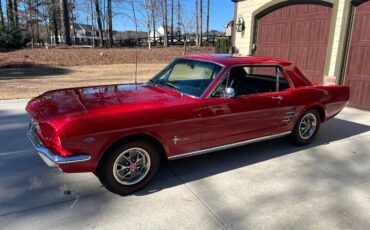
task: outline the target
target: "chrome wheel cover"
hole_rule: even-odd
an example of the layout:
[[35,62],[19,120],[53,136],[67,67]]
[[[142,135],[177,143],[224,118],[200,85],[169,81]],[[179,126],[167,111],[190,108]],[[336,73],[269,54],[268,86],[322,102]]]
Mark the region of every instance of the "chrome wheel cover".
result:
[[307,140],[311,138],[314,134],[316,130],[317,126],[317,119],[315,115],[311,113],[307,113],[309,114],[304,115],[299,124],[299,134],[302,139]]
[[119,155],[115,161],[113,167],[113,175],[117,182],[124,185],[133,185],[138,183],[144,179],[149,171],[151,163],[149,154],[145,149],[139,148],[134,147],[126,150]]

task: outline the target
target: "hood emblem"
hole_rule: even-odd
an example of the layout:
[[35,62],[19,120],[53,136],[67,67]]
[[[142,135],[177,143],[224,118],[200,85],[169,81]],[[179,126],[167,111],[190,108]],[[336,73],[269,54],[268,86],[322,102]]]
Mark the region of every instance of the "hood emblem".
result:
[[95,141],[95,138],[91,137],[88,137],[82,140],[85,142],[90,143]]
[[177,136],[173,136],[175,137],[171,140],[173,140],[173,144],[175,144],[175,146],[178,142],[188,140],[188,138],[181,138]]

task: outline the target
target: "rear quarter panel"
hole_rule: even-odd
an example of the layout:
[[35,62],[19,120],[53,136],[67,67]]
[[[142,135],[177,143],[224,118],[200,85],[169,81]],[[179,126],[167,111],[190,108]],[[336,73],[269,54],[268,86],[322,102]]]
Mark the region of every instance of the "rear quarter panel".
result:
[[300,105],[297,106],[297,110],[298,114],[297,119],[306,111],[311,108],[316,106],[320,107],[324,110],[325,114],[323,122],[333,117],[337,114],[348,104],[349,96],[349,86],[342,86],[334,85],[332,86],[309,86],[296,88],[294,93],[294,97],[298,100]]

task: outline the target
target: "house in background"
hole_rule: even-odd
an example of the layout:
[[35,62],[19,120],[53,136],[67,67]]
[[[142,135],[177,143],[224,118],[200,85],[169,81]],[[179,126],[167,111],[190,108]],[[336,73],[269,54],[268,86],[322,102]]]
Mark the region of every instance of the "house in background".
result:
[[238,53],[254,55],[271,56],[289,60],[297,64],[307,77],[317,82],[345,84],[350,86],[351,90],[350,106],[370,110],[370,5],[370,0],[251,0],[232,0],[235,4],[233,39],[233,50]]
[[231,20],[224,26],[225,30],[225,36],[230,37],[233,35],[234,24],[234,20]]
[[[94,38],[96,39],[94,40],[100,40],[100,38],[99,33],[97,29],[91,25],[74,23],[70,25],[70,32],[72,41],[79,40],[79,41],[84,40],[91,40]],[[51,35],[51,43],[55,44],[55,36],[53,35]],[[60,42],[62,42],[63,38],[59,35],[58,37]]]
[[[150,32],[150,37],[153,38],[154,38],[154,34],[156,38],[156,39],[162,37],[164,37],[164,28],[165,27],[161,26],[157,28],[155,32]],[[176,27],[174,27],[174,36],[178,36],[182,34],[181,33],[180,28]],[[171,31],[169,26],[167,33],[169,37],[171,35]]]

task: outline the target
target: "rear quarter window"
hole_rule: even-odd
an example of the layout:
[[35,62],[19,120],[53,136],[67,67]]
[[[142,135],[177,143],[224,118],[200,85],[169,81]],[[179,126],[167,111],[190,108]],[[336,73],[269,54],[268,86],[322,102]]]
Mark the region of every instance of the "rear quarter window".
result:
[[289,75],[293,83],[296,88],[299,87],[309,86],[313,85],[311,83],[296,66],[295,68],[294,66],[293,70],[287,70],[287,72]]

